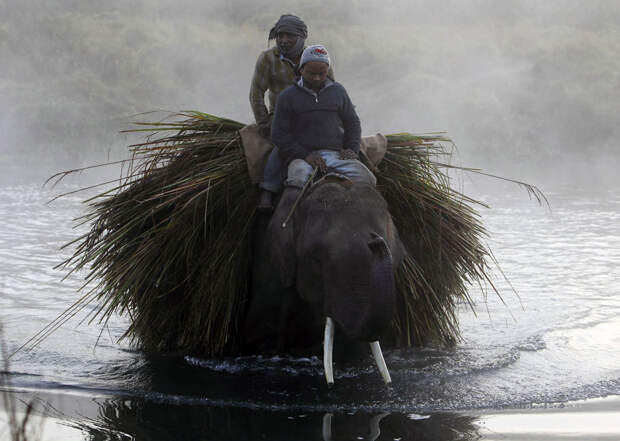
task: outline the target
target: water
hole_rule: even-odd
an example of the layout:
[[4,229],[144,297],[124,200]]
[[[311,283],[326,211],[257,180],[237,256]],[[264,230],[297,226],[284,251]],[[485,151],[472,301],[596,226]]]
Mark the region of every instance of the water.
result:
[[[37,399],[95,439],[126,439],[129,433],[137,439],[192,439],[194,433],[210,434],[213,439],[248,439],[266,437],[272,439],[373,439],[380,424],[383,439],[462,439],[477,432],[470,413],[478,410],[543,406],[569,401],[620,394],[620,222],[620,198],[613,195],[594,196],[550,193],[551,211],[528,200],[524,193],[481,196],[494,208],[482,210],[484,223],[492,235],[489,243],[518,296],[498,272],[494,282],[503,294],[504,304],[491,292],[472,286],[472,295],[478,302],[475,312],[464,306],[460,312],[463,341],[453,349],[392,350],[385,353],[394,384],[385,388],[371,361],[357,366],[335,366],[336,388],[326,389],[320,358],[252,357],[205,359],[175,355],[147,356],[118,341],[127,325],[127,319],[116,316],[103,327],[96,323],[80,323],[86,314],[75,317],[34,349],[16,354],[10,361],[9,373],[12,386]],[[85,227],[72,228],[71,219],[83,214],[82,195],[72,195],[47,205],[51,196],[72,186],[51,192],[33,184],[7,185],[0,186],[0,319],[4,327],[5,347],[13,351],[76,300],[84,274],[76,274],[61,282],[65,271],[52,268],[72,253],[58,248],[85,231]]]

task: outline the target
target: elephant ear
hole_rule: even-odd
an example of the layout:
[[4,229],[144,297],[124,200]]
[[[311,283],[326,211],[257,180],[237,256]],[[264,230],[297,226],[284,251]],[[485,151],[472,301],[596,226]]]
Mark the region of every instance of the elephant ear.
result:
[[398,268],[404,259],[406,252],[404,245],[401,241],[397,230],[389,213],[387,217],[386,233],[385,238],[389,247],[391,251],[393,262],[394,268]]

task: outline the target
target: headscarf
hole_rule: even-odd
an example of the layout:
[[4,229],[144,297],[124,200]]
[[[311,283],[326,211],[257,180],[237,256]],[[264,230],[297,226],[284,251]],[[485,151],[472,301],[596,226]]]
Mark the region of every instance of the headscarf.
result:
[[299,55],[303,50],[304,44],[308,34],[306,25],[302,19],[294,15],[288,14],[283,14],[270,31],[268,41],[276,38],[278,33],[283,32],[289,33],[297,36],[298,37],[295,45],[290,50],[286,51],[282,50],[282,48],[278,46],[283,55],[289,57],[294,57]]

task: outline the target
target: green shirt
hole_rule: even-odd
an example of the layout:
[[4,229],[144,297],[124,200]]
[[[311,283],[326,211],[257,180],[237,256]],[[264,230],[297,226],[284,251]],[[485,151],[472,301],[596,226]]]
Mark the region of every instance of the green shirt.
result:
[[[299,76],[297,66],[290,60],[282,56],[276,45],[260,54],[257,61],[250,89],[250,102],[254,115],[257,124],[269,123],[270,116],[273,112],[276,104],[277,98],[282,91],[295,82],[295,78]],[[269,90],[269,111],[265,103],[265,92]],[[331,66],[327,75],[332,79],[334,79],[333,71]]]

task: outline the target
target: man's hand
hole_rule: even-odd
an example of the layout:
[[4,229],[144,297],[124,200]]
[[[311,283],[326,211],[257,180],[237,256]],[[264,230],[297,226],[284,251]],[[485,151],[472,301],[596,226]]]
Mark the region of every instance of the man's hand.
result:
[[341,150],[340,157],[340,159],[345,160],[354,160],[358,159],[358,154],[352,150],[348,149],[343,149],[345,150]]
[[306,156],[304,160],[314,168],[314,167],[318,167],[319,171],[322,173],[326,173],[327,170],[327,166],[325,160],[316,152],[312,152]]
[[271,138],[271,119],[264,123],[258,124],[258,130],[261,136],[268,140],[272,139]]
[[261,135],[262,136],[268,140],[271,140],[271,127],[273,118],[273,114],[271,113],[270,113],[265,120],[257,124],[258,126],[258,130]]

